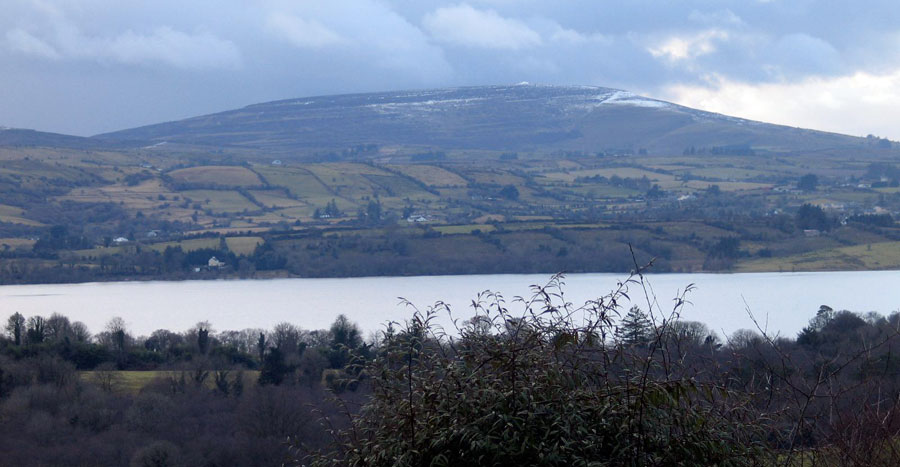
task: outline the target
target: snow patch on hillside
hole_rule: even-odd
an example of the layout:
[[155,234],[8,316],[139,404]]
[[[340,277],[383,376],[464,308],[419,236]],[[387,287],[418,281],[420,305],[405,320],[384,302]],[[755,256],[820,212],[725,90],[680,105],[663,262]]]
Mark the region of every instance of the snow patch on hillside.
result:
[[672,106],[669,103],[639,96],[627,91],[616,91],[610,95],[602,102],[603,104],[626,105],[650,108],[664,108]]
[[370,104],[363,106],[380,113],[411,112],[436,112],[459,108],[471,105],[475,102],[487,100],[485,98],[466,98],[462,99],[445,99],[439,100],[431,99],[423,101],[401,102],[390,102],[374,104]]

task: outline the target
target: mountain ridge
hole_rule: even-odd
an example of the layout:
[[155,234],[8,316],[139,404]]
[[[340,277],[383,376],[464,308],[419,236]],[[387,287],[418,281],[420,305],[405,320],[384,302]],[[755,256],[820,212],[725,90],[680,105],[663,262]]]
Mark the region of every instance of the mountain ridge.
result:
[[596,152],[620,149],[679,154],[691,147],[744,147],[782,153],[865,147],[865,138],[772,124],[695,109],[613,88],[582,86],[521,85],[479,86],[405,91],[314,96],[252,104],[238,109],[96,135],[90,139],[111,142],[139,141],[150,144],[162,142],[253,149],[282,153],[319,151],[368,144],[438,150],[476,150],[546,152],[569,151]]

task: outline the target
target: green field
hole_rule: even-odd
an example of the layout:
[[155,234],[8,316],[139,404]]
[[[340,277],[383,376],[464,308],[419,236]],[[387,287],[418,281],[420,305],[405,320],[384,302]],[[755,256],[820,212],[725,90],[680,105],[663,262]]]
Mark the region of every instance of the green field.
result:
[[336,196],[326,185],[325,187],[310,171],[300,168],[259,166],[254,169],[259,173],[273,186],[283,187],[296,197],[308,202],[317,203],[323,205]]
[[262,245],[265,240],[261,237],[225,237],[226,244],[229,250],[237,255],[249,255],[253,253],[257,246]]
[[257,201],[267,207],[272,209],[293,207],[304,206],[303,202],[291,198],[282,190],[251,190],[250,193]]
[[199,166],[176,170],[168,173],[171,178],[177,182],[189,184],[212,185],[222,186],[226,187],[231,186],[257,186],[262,184],[262,182],[257,174],[244,167],[234,166]]
[[491,224],[473,224],[469,225],[456,225],[440,226],[434,227],[434,230],[446,235],[459,234],[469,234],[476,230],[486,233],[491,232],[495,230],[495,226]]
[[428,186],[437,187],[464,187],[468,185],[467,181],[458,175],[443,168],[437,166],[425,165],[391,165],[391,169],[400,172],[421,182]]
[[[180,247],[185,253],[203,249],[209,249],[214,250],[220,248],[220,240],[216,237],[204,237],[173,241],[169,241],[147,244],[141,247],[161,253],[170,247]],[[256,247],[264,242],[263,237],[253,236],[234,236],[224,238],[229,250],[238,255],[247,255],[252,254]],[[112,255],[122,254],[130,251],[134,248],[133,244],[123,246],[114,246],[72,251],[71,254],[78,258],[83,259]]]
[[[107,387],[114,393],[127,394],[136,394],[151,384],[159,384],[165,388],[173,382],[180,383],[182,376],[187,384],[193,384],[192,374],[191,370],[179,371],[127,371],[111,370],[109,371],[82,371],[78,372],[80,379],[85,382]],[[245,370],[240,373],[245,388],[254,386],[259,378],[259,372],[254,370]],[[203,381],[203,386],[209,389],[215,388],[214,372],[210,371]],[[230,382],[237,377],[238,372],[230,371],[227,378]]]
[[883,242],[861,245],[857,245],[838,248],[818,250],[802,254],[775,258],[757,259],[739,263],[736,271],[742,272],[791,271],[848,270],[872,270],[895,269],[900,268],[900,242]]
[[25,212],[20,208],[13,206],[4,205],[0,204],[0,222],[4,222],[32,226],[44,226],[44,224],[24,217]]
[[199,203],[203,209],[208,209],[215,213],[234,213],[257,210],[258,206],[236,191],[222,190],[190,190],[181,192],[181,195],[195,203]]

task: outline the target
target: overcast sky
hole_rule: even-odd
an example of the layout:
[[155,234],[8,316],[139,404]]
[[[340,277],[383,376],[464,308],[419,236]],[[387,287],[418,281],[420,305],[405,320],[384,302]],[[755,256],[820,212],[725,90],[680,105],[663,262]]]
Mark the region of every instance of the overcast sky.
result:
[[0,125],[86,135],[194,116],[270,100],[326,94],[521,82],[594,85],[621,88],[694,107],[759,120],[859,135],[874,134],[900,140],[900,8],[895,0],[471,0],[463,3],[432,0],[78,0],[0,0]]

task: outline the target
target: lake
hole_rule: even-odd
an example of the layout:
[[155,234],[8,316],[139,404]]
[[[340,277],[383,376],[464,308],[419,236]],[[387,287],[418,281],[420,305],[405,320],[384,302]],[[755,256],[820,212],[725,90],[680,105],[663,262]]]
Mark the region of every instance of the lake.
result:
[[[388,320],[402,321],[410,316],[412,310],[401,305],[398,297],[404,297],[423,310],[438,300],[450,304],[455,318],[467,318],[473,313],[470,304],[479,292],[487,289],[504,294],[511,308],[517,309],[511,298],[515,296],[531,297],[530,285],[547,283],[550,275],[471,275],[463,276],[394,277],[157,282],[129,282],[46,285],[0,285],[0,314],[4,317],[17,311],[27,316],[60,313],[87,324],[92,332],[100,332],[111,317],[121,316],[135,335],[146,335],[159,327],[181,332],[201,321],[210,321],[214,330],[253,328],[270,328],[278,322],[287,321],[308,329],[327,328],[339,312],[347,315],[367,332],[379,331]],[[663,311],[671,311],[674,297],[690,283],[696,287],[686,298],[691,302],[682,309],[682,319],[702,321],[722,336],[742,328],[754,328],[747,309],[770,331],[792,336],[805,326],[821,305],[862,312],[875,311],[885,314],[900,309],[900,271],[869,271],[861,272],[762,273],[742,274],[653,274],[646,277]],[[574,274],[565,276],[565,300],[576,304],[608,294],[627,274]],[[635,303],[647,310],[643,291],[632,284],[630,294]]]

